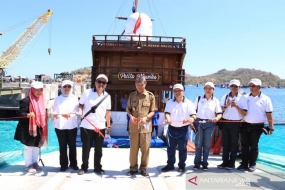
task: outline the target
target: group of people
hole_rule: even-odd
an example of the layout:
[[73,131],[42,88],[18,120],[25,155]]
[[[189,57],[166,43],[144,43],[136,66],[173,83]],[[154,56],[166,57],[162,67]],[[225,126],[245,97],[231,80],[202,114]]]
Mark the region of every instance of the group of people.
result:
[[[174,98],[166,101],[165,110],[165,121],[168,125],[167,164],[161,171],[166,172],[174,169],[176,146],[178,146],[179,153],[178,172],[184,172],[187,153],[188,131],[190,127],[196,133],[195,142],[196,146],[194,164],[194,170],[199,170],[202,165],[203,170],[208,170],[208,159],[211,143],[211,137],[216,123],[223,117],[222,133],[223,161],[217,168],[235,169],[235,162],[238,146],[238,137],[240,132],[242,137],[242,162],[238,169],[254,171],[258,152],[258,143],[265,121],[269,122],[269,135],[274,131],[272,119],[272,104],[270,98],[260,92],[261,84],[260,79],[253,79],[249,82],[250,94],[244,96],[238,93],[240,82],[234,79],[230,83],[230,93],[222,97],[221,102],[214,96],[215,85],[211,82],[206,82],[204,89],[204,95],[197,97],[194,103],[184,97],[185,87],[181,84],[175,84],[173,88]],[[63,81],[61,85],[61,95],[55,99],[52,113],[54,117],[53,126],[58,137],[60,157],[60,171],[65,172],[69,167],[78,171],[78,176],[86,173],[89,167],[89,155],[93,142],[95,143],[94,160],[94,172],[101,175],[105,173],[101,164],[103,142],[105,134],[111,134],[111,96],[105,91],[108,81],[107,75],[99,74],[95,81],[95,87],[84,91],[79,101],[72,92],[73,82],[68,80]],[[158,123],[152,124],[152,119],[159,119],[159,114],[156,107],[154,94],[146,90],[147,82],[145,76],[137,76],[135,80],[136,91],[125,97],[127,101],[125,110],[129,118],[128,126],[130,138],[130,155],[129,159],[130,169],[126,175],[130,176],[140,172],[144,176],[148,176],[148,171],[149,152],[152,128],[157,128]],[[21,100],[19,114],[24,117],[19,120],[14,138],[24,144],[24,154],[26,170],[32,173],[42,170],[37,161],[40,147],[46,142],[47,126],[47,117],[43,99],[43,84],[39,82],[33,82],[28,97]],[[76,153],[76,140],[78,121],[80,119],[80,132],[82,144],[82,163],[79,170]],[[140,148],[141,154],[141,162],[138,166],[138,152]],[[69,149],[69,154],[67,154],[67,145]]]
[[[234,169],[238,150],[238,146],[239,134],[241,134],[242,154],[242,163],[236,168],[239,170],[247,170],[251,172],[255,171],[256,167],[256,162],[258,154],[258,143],[261,135],[265,130],[270,136],[274,130],[272,113],[273,109],[271,99],[260,91],[262,84],[260,79],[254,78],[249,81],[250,94],[244,95],[239,93],[240,85],[240,81],[235,79],[230,81],[230,93],[224,95],[220,102],[214,95],[215,87],[212,82],[207,82],[204,87],[204,95],[197,97],[194,103],[184,97],[185,88],[179,83],[173,86],[174,99],[167,101],[165,109],[165,118],[166,122],[169,126],[168,131],[168,139],[167,154],[168,156],[167,165],[160,170],[166,172],[174,169],[175,159],[175,154],[176,146],[178,146],[179,152],[178,172],[185,172],[185,163],[187,155],[187,130],[189,127],[196,133],[195,140],[195,154],[193,170],[199,170],[202,166],[202,170],[208,171],[208,158],[210,150],[213,131],[218,121],[221,122],[222,134],[222,141],[223,153],[222,158],[223,162],[217,168]],[[264,122],[268,122],[269,126],[265,129]]]

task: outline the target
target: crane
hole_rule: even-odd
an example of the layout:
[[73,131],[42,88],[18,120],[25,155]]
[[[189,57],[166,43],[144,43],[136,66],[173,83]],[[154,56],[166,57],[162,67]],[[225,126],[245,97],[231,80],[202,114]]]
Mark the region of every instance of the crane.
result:
[[[46,24],[50,18],[52,14],[52,10],[49,9],[47,12],[41,15],[24,31],[5,51],[0,54],[0,75],[4,75],[4,73],[3,69],[5,69],[9,64],[15,60],[28,45]],[[49,47],[48,51],[50,54],[51,50]]]

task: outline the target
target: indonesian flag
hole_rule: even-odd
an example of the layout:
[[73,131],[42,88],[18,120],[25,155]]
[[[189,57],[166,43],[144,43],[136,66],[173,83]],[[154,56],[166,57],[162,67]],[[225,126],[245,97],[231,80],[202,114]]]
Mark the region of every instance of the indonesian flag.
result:
[[135,35],[137,30],[140,26],[141,24],[141,17],[139,13],[139,16],[135,24],[133,32]]

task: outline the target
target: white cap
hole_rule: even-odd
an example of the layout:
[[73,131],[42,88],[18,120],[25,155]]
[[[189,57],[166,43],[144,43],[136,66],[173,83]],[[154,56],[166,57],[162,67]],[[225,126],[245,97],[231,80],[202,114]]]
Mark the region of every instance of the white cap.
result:
[[173,90],[178,89],[176,88],[183,90],[184,90],[184,89],[182,84],[176,84],[173,86]]
[[38,81],[35,81],[31,83],[31,87],[37,89],[43,88],[43,83]]
[[240,81],[236,79],[234,79],[230,81],[229,86],[234,85],[240,86]]
[[261,80],[256,78],[253,78],[253,80],[252,78],[248,84],[253,83],[254,85],[261,86],[262,84]]
[[212,82],[207,82],[206,81],[205,86],[211,86],[209,87],[215,88],[214,83]]
[[103,74],[99,74],[97,78],[96,79],[96,80],[100,78],[104,78],[106,81],[107,83],[108,81],[108,77],[107,76]]
[[63,81],[62,82],[61,87],[66,86],[64,85],[69,85],[73,86],[73,82],[69,80],[65,80]]

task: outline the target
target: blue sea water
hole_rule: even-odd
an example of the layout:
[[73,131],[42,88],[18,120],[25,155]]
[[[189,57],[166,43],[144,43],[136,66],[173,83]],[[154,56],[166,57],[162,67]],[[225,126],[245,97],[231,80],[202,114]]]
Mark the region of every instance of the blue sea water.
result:
[[[262,92],[270,97],[272,101],[274,110],[273,115],[275,121],[275,129],[274,134],[270,136],[266,135],[262,135],[259,143],[260,151],[258,161],[271,166],[276,165],[276,167],[285,167],[285,113],[284,111],[285,107],[285,89],[266,88],[268,89],[262,89]],[[17,141],[13,139],[17,122],[15,121],[0,121],[0,168],[14,163],[19,161],[23,161],[23,145]],[[48,146],[42,149],[42,154],[58,150],[58,142],[54,130],[51,126],[51,123],[49,123],[49,132]],[[189,99],[194,102],[195,98],[203,95],[203,87],[186,86],[185,96]],[[216,88],[214,94],[219,100],[224,94],[229,93],[229,89],[223,88]],[[242,89],[243,92],[249,93],[249,89]]]

